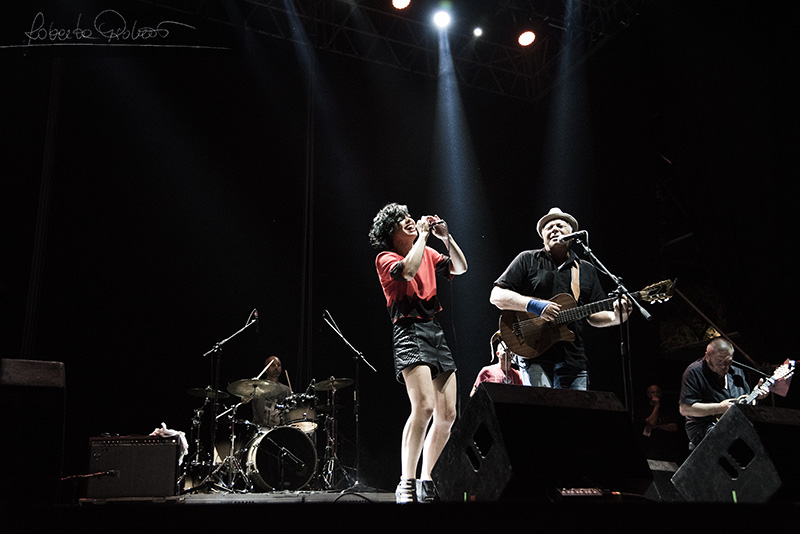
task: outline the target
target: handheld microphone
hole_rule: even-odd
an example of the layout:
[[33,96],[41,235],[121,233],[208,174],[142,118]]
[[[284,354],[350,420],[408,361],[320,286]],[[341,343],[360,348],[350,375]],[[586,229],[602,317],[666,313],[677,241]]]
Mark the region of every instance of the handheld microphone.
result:
[[558,238],[558,242],[565,243],[574,239],[581,237],[588,238],[588,231],[583,230],[561,236]]

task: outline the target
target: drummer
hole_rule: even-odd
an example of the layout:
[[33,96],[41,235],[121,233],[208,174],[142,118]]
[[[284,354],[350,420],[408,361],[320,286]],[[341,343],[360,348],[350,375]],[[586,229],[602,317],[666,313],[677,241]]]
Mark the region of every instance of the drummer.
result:
[[261,393],[257,391],[255,395],[241,398],[242,403],[249,403],[252,399],[252,422],[262,428],[272,428],[281,425],[281,412],[275,407],[284,401],[287,397],[291,395],[291,389],[287,386],[279,382],[279,378],[282,372],[281,360],[277,356],[271,355],[265,361],[266,370],[261,378],[272,383],[277,387],[267,388],[267,392]]

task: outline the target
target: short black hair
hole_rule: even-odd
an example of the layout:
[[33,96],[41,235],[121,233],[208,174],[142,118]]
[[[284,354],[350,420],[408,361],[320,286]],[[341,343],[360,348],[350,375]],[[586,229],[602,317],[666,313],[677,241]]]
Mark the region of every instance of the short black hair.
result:
[[403,220],[409,214],[407,206],[392,202],[386,205],[377,213],[373,220],[373,223],[369,233],[369,239],[372,247],[381,251],[393,249],[393,245],[392,234],[396,223]]

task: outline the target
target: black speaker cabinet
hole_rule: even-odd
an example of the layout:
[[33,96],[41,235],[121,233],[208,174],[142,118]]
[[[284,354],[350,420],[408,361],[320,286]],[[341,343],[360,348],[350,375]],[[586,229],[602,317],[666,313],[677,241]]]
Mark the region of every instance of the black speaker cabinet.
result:
[[450,437],[432,472],[432,477],[442,501],[492,501],[502,499],[551,500],[566,495],[587,496],[610,491],[644,495],[652,481],[652,474],[635,435],[629,414],[613,394],[604,392],[576,391],[487,383],[479,387],[454,427]]
[[87,481],[87,498],[166,497],[176,495],[180,444],[177,437],[167,438],[151,436],[124,436],[120,437],[98,437],[90,438],[90,473],[94,475]]
[[661,502],[683,502],[683,498],[674,486],[671,479],[679,467],[676,463],[669,461],[647,459],[653,478],[653,482],[644,495],[645,499]]
[[0,410],[2,414],[3,439],[0,448],[0,458],[4,459],[3,468],[4,483],[0,487],[0,503],[52,503],[56,501],[62,472],[65,419],[65,371],[63,362],[14,359],[0,359]]
[[796,480],[800,469],[800,458],[796,450],[800,442],[800,410],[742,405],[733,405],[720,419],[713,429],[700,443],[672,477],[673,483],[685,500],[695,502],[730,502],[761,503],[771,501],[797,501],[800,496],[800,483]]

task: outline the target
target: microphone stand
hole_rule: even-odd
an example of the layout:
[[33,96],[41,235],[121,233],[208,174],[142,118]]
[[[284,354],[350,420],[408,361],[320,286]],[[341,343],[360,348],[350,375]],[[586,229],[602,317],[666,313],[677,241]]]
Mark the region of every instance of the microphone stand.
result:
[[355,391],[354,408],[356,432],[356,463],[355,467],[356,477],[356,483],[346,491],[366,488],[359,483],[360,463],[360,451],[361,447],[360,438],[360,365],[361,361],[368,366],[373,372],[378,372],[364,357],[363,353],[355,348],[344,336],[329,313],[326,309],[323,314],[323,319],[328,325],[344,342],[353,353],[355,362]]
[[[211,421],[213,422],[211,430],[211,448],[208,450],[212,451],[212,463],[213,461],[213,454],[216,444],[216,426],[218,407],[218,395],[216,394],[219,390],[220,370],[222,346],[229,341],[241,333],[253,324],[258,324],[258,318],[257,311],[254,309],[249,316],[245,325],[240,329],[230,336],[214,344],[212,348],[203,354],[204,358],[211,355],[213,360],[212,367],[212,375],[213,391],[215,392],[212,404],[212,414]],[[195,491],[207,485],[211,478],[211,474],[198,486],[191,489]]]
[[[623,297],[628,296],[628,300],[637,308],[646,320],[651,320],[652,316],[636,299],[632,297],[630,292],[624,285],[621,277],[616,276],[608,270],[592,251],[588,243],[588,231],[585,240],[580,237],[575,237],[574,242],[579,245],[599,271],[610,277],[617,287],[609,296],[616,296],[621,316]],[[625,406],[631,417],[633,416],[632,400],[633,396],[632,387],[632,377],[630,353],[630,331],[629,318],[623,323],[620,319],[620,351],[622,362],[622,368]]]

